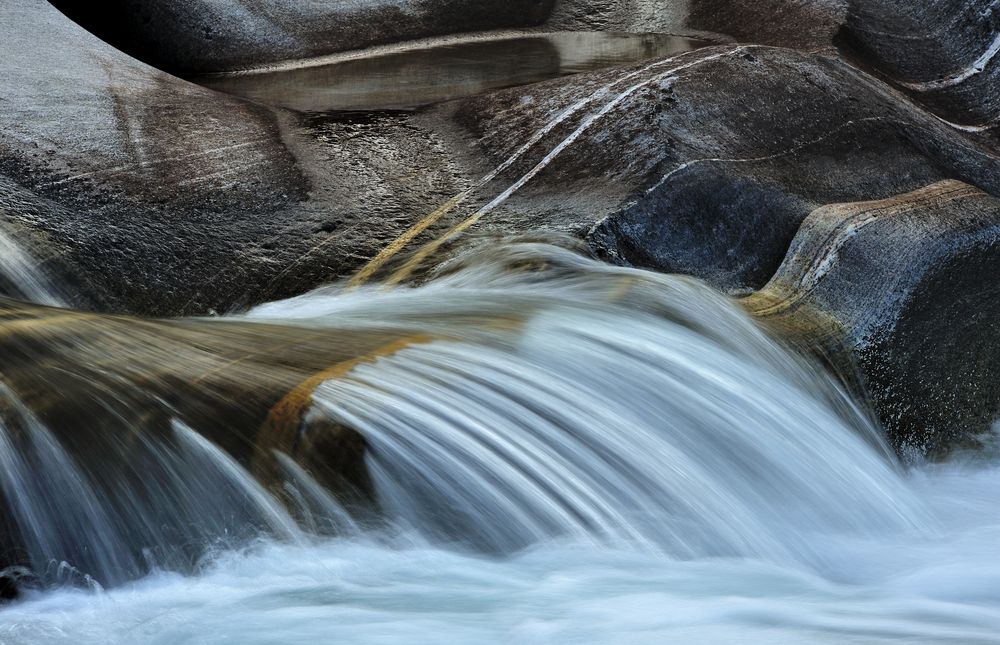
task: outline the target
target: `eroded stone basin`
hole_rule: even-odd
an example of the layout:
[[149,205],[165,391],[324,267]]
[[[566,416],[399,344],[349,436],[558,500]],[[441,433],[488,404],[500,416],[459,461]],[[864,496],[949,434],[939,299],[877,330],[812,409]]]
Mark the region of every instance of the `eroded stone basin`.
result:
[[194,80],[211,88],[267,104],[307,112],[376,109],[409,109],[486,92],[685,52],[715,43],[709,40],[663,34],[627,34],[591,32],[565,32],[458,41],[350,58],[340,57],[274,69],[199,77]]

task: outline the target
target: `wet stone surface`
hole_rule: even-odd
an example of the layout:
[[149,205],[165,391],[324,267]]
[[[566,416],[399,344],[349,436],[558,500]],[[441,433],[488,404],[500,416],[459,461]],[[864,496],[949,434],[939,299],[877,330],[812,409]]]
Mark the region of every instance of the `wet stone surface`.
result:
[[192,79],[213,89],[251,99],[261,103],[307,112],[325,112],[337,110],[360,110],[409,109],[505,88],[677,54],[712,44],[709,40],[688,38],[664,34],[626,34],[591,32],[566,32],[489,40],[472,40],[364,57],[278,70],[199,77]]

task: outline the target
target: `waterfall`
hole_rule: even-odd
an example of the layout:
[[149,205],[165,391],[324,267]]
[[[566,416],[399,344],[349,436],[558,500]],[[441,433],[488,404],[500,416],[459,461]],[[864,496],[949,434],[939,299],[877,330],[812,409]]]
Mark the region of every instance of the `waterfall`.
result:
[[480,250],[422,288],[387,291],[376,287],[345,295],[329,289],[256,309],[251,318],[350,329],[411,328],[443,340],[416,345],[356,368],[345,377],[329,380],[316,390],[314,413],[360,431],[369,443],[367,461],[382,509],[395,522],[431,540],[480,551],[508,553],[553,539],[585,540],[603,546],[649,549],[672,557],[739,556],[819,561],[823,556],[811,549],[812,536],[833,532],[861,533],[910,530],[927,522],[919,502],[910,494],[877,426],[827,376],[768,336],[731,301],[695,280],[603,265],[543,243]]
[[[242,467],[220,449],[183,423],[174,421],[172,441],[142,440],[143,446],[129,454],[136,463],[119,463],[110,458],[103,465],[114,473],[111,479],[84,470],[40,421],[5,387],[0,386],[4,412],[0,421],[0,496],[15,521],[12,528],[21,539],[15,548],[25,554],[34,576],[44,583],[82,583],[98,587],[117,584],[159,568],[193,572],[200,557],[212,548],[237,547],[263,535],[300,544],[305,537],[289,512]],[[346,514],[331,499],[322,500],[335,525]],[[317,484],[301,472],[293,485],[316,488]]]
[[65,302],[58,290],[38,267],[38,262],[7,233],[0,223],[0,295],[7,295],[40,304],[54,306],[64,306]]
[[[563,249],[535,242],[485,248],[446,267],[437,278],[417,288],[326,289],[262,307],[228,322],[264,332],[306,330],[334,339],[417,334],[424,339],[351,364],[317,386],[296,442],[307,442],[317,420],[349,428],[363,435],[378,522],[361,522],[296,459],[277,453],[278,482],[258,482],[244,465],[197,431],[197,416],[174,420],[164,435],[136,430],[122,450],[111,451],[98,462],[80,462],[9,389],[0,426],[0,488],[16,522],[19,544],[37,575],[52,580],[51,570],[71,570],[107,587],[159,568],[194,572],[205,552],[247,544],[259,537],[305,545],[318,534],[372,538],[379,532],[407,533],[425,542],[476,553],[510,554],[547,542],[567,540],[600,548],[632,549],[672,558],[751,557],[824,566],[816,535],[862,535],[921,530],[929,523],[874,424],[825,374],[768,336],[730,300],[695,280],[607,266]],[[214,320],[186,321],[187,326],[232,333]],[[205,348],[213,336],[199,336]]]
[[[899,467],[873,421],[821,370],[765,333],[734,302],[695,280],[603,265],[546,243],[482,244],[416,288],[333,286],[224,320],[140,321],[91,315],[79,326],[63,311],[56,326],[22,325],[7,340],[38,352],[46,341],[73,350],[44,357],[69,371],[106,349],[110,337],[130,360],[104,363],[86,402],[50,369],[37,381],[6,365],[0,394],[0,556],[0,595],[19,587],[22,599],[0,607],[0,641],[16,643],[203,643],[223,634],[234,642],[731,642],[995,642],[1000,623],[996,545],[1000,530],[998,450],[955,465]],[[348,498],[324,467],[365,469],[365,495]],[[362,434],[364,450],[342,456],[329,437],[346,429]],[[272,388],[262,406],[249,403]],[[74,404],[89,412],[77,422]]]

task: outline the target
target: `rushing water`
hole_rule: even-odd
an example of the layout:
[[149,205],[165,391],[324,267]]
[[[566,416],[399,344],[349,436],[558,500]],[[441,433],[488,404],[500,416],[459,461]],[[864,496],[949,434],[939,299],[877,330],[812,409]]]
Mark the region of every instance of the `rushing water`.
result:
[[619,34],[600,32],[562,32],[495,39],[460,41],[331,62],[313,61],[298,67],[202,77],[198,81],[214,89],[270,104],[308,112],[371,109],[407,109],[509,87],[676,54],[713,44],[709,41],[662,34]]
[[[412,340],[353,364],[315,388],[310,416],[361,431],[368,443],[366,461],[381,521],[352,513],[291,458],[281,454],[287,509],[238,462],[200,433],[194,419],[173,421],[163,483],[204,548],[187,574],[150,551],[151,574],[112,587],[70,558],[115,571],[115,559],[157,537],[132,525],[153,520],[146,506],[107,505],[90,485],[93,474],[9,391],[0,441],[0,487],[16,500],[12,513],[31,542],[32,568],[75,571],[0,611],[0,643],[553,642],[866,642],[996,642],[1000,627],[1000,463],[992,453],[958,456],[951,464],[900,468],[871,422],[827,377],[768,337],[729,300],[693,280],[605,266],[551,246],[524,244],[482,251],[421,288],[326,290],[262,307],[232,323],[332,334],[404,333]],[[235,521],[255,527],[255,535],[221,542]]]
[[41,304],[59,306],[64,304],[63,299],[56,288],[38,267],[38,262],[4,230],[0,221],[0,294],[18,297]]

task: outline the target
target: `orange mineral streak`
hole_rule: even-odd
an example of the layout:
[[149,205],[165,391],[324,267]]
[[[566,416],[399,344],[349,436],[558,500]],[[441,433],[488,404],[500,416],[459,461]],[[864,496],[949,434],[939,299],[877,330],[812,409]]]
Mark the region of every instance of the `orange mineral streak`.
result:
[[307,413],[313,402],[313,396],[317,388],[326,381],[345,377],[358,366],[389,356],[414,345],[430,343],[434,338],[424,335],[413,335],[391,342],[363,355],[342,362],[312,376],[296,387],[271,408],[258,434],[257,445],[257,458],[270,459],[273,450],[290,451]]

